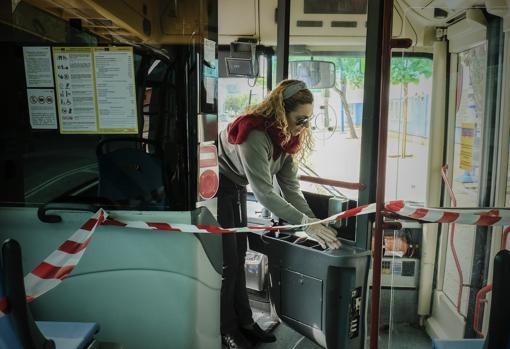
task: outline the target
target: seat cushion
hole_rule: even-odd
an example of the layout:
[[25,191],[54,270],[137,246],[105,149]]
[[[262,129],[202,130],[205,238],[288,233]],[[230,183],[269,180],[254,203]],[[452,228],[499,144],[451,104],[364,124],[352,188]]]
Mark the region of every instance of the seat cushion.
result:
[[[4,316],[0,316],[0,349],[22,349],[22,346],[17,336],[9,314]],[[0,292],[1,293],[1,289]]]
[[64,322],[42,321],[36,321],[37,325],[45,337],[54,341],[57,349],[85,349],[92,342],[94,335],[98,332],[99,327],[96,323],[76,322]]
[[460,339],[456,340],[433,340],[433,349],[482,349],[484,345],[484,339]]

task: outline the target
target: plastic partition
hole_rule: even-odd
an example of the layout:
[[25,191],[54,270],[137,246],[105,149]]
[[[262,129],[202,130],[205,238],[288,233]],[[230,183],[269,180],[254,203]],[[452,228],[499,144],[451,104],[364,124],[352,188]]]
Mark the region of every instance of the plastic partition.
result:
[[[203,235],[118,227],[114,226],[99,226],[96,231],[82,259],[71,275],[58,286],[32,303],[32,312],[36,320],[69,321],[94,321],[102,325],[97,340],[123,344],[123,349],[204,348],[222,348],[219,327],[221,276],[222,236],[211,234]],[[5,208],[0,211],[0,219],[3,223],[0,233],[0,239],[11,237],[19,241],[23,249],[25,270],[31,270],[64,241],[90,217],[90,213],[58,211],[63,221],[59,223],[51,224],[38,222],[36,208]],[[124,220],[214,225],[216,220],[204,208],[189,212],[134,212],[122,211],[112,212],[113,217]]]

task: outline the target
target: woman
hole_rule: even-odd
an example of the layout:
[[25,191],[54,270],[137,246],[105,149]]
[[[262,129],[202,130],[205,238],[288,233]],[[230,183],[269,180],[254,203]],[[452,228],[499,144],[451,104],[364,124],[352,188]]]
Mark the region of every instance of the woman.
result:
[[[223,228],[246,226],[247,222],[246,205],[246,185],[250,185],[257,200],[270,211],[291,224],[303,224],[312,222],[316,219],[301,193],[297,176],[298,168],[295,157],[310,149],[311,137],[308,125],[313,113],[313,95],[301,80],[284,80],[261,103],[248,110],[247,114],[236,118],[219,136],[219,159],[220,179],[218,199],[218,221]],[[253,320],[245,286],[244,262],[247,246],[246,233],[223,235],[223,280],[221,292],[221,325],[222,341],[229,348],[250,348],[251,344],[247,339],[254,341],[272,342],[277,339],[271,334],[265,333]],[[317,240],[323,248],[340,248],[340,243],[336,237],[335,231],[321,224],[307,226],[306,233]],[[275,176],[283,194],[284,199],[273,191],[273,176]]]

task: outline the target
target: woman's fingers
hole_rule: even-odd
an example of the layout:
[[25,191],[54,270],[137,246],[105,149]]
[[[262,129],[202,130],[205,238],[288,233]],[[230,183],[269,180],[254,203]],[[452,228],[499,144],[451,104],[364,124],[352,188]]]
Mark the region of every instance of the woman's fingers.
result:
[[319,238],[318,237],[317,241],[323,249],[326,249],[327,247],[327,243],[323,240]]
[[341,245],[340,241],[336,238],[336,231],[325,226],[321,224],[320,227],[320,234],[322,239],[324,239],[328,247],[332,249],[338,249]]
[[338,249],[341,245],[340,241],[336,237],[336,230],[329,228],[322,224],[313,224],[306,230],[307,234],[315,239],[321,246],[324,249],[328,248],[333,249]]

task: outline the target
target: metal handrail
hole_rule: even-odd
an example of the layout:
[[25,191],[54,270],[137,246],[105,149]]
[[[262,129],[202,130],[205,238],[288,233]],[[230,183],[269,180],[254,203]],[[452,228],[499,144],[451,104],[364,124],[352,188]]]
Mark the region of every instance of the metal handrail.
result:
[[308,182],[317,184],[330,186],[342,188],[354,190],[363,190],[367,187],[364,184],[360,183],[342,181],[330,179],[320,177],[308,176],[304,176],[303,175],[299,176],[300,180]]
[[475,308],[473,320],[473,327],[474,331],[481,337],[485,337],[482,331],[481,330],[480,322],[481,312],[481,303],[487,303],[486,296],[486,294],[492,291],[492,284],[488,284],[477,292],[476,297]]
[[[463,274],[458,257],[456,250],[454,241],[455,231],[455,224],[451,222],[450,229],[450,244],[454,260],[459,278],[459,284],[458,297],[456,307],[458,314],[462,316],[465,320],[466,317],[462,314],[460,309],[462,300],[463,289],[465,285],[464,282]],[[452,207],[457,207],[457,201],[451,185],[447,177],[446,173],[448,169],[448,164],[441,167],[441,175],[444,181],[450,196],[451,202]]]
[[505,228],[502,235],[501,244],[501,249],[506,249],[508,236],[510,233],[510,226],[509,226]]
[[379,123],[378,134],[377,163],[377,169],[376,205],[375,228],[373,232],[374,243],[373,252],[373,263],[371,313],[370,344],[370,349],[377,349],[379,337],[379,322],[380,300],[382,256],[383,228],[384,230],[383,213],[385,201],[386,167],[387,151],[388,119],[390,83],[391,53],[392,22],[393,8],[393,0],[383,0],[382,5],[381,44],[380,77]]
[[[325,190],[331,195],[337,197],[339,197],[347,201],[348,197],[335,187],[328,185],[320,184],[323,188]],[[300,164],[300,169],[308,176],[313,175],[311,176],[319,177],[317,173],[313,169],[308,166],[304,164]]]

